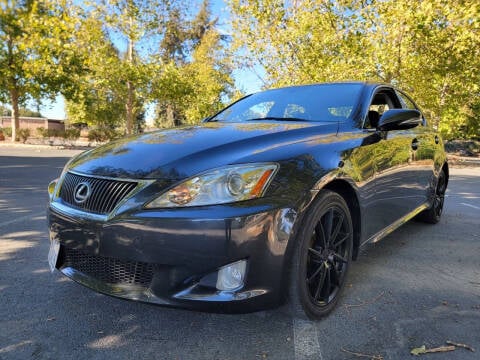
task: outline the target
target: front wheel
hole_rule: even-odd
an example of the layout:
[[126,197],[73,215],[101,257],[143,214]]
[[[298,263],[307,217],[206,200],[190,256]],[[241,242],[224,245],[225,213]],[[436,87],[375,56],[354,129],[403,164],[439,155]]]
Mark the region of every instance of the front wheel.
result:
[[293,257],[290,284],[290,295],[289,302],[294,316],[305,317],[312,319],[318,319],[328,314],[335,306],[344,288],[349,265],[352,259],[353,241],[353,227],[350,212],[344,199],[337,193],[327,190],[322,190],[306,216],[301,230],[298,237]]

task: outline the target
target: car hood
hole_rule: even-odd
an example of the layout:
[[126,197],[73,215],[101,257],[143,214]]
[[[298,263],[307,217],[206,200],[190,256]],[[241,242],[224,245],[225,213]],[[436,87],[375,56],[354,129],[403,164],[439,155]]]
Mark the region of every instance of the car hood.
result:
[[195,175],[205,170],[231,164],[256,161],[273,161],[288,157],[286,152],[289,144],[310,141],[318,137],[335,137],[338,127],[338,123],[305,122],[297,123],[275,122],[253,122],[249,123],[204,123],[199,125],[159,131],[120,139],[81,154],[69,162],[68,169],[83,174],[119,178],[142,179],[181,179]]

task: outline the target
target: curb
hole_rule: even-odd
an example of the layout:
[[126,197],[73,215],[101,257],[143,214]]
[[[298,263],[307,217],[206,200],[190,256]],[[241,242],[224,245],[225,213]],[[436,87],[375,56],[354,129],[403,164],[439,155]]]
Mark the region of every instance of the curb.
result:
[[453,166],[467,166],[480,167],[480,158],[472,157],[464,157],[453,155],[447,155],[448,163]]
[[64,146],[59,145],[55,145],[51,146],[52,145],[34,144],[24,144],[20,143],[4,142],[0,142],[0,147],[13,148],[21,148],[42,149],[69,149]]

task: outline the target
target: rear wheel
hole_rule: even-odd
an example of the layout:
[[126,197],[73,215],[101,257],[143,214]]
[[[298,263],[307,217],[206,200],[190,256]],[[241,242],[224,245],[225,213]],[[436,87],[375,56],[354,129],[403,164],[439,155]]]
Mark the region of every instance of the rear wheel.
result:
[[335,306],[344,288],[349,265],[352,259],[353,239],[353,229],[351,217],[348,207],[343,198],[337,193],[326,190],[322,190],[309,212],[304,222],[298,237],[292,265],[290,284],[290,306],[295,316],[318,319],[328,314]]
[[447,182],[446,175],[442,169],[439,174],[436,188],[433,202],[430,208],[427,209],[418,215],[418,220],[431,224],[435,224],[439,222],[443,211],[445,192],[446,192]]

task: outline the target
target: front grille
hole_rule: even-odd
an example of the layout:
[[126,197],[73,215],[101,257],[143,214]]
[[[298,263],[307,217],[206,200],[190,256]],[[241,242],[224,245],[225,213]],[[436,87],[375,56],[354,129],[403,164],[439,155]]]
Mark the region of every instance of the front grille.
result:
[[64,262],[62,267],[70,267],[103,282],[111,284],[131,284],[140,285],[144,287],[149,287],[153,277],[153,273],[154,265],[147,263],[121,260],[113,258],[93,255],[77,250],[64,247]]
[[[83,176],[71,173],[67,173],[63,181],[60,191],[59,197],[65,202],[77,208],[90,212],[101,214],[108,214],[115,208],[117,204],[132,192],[138,184],[135,182],[114,180]],[[86,183],[90,186],[91,192],[88,198],[82,203],[75,201],[75,188],[81,183]]]

